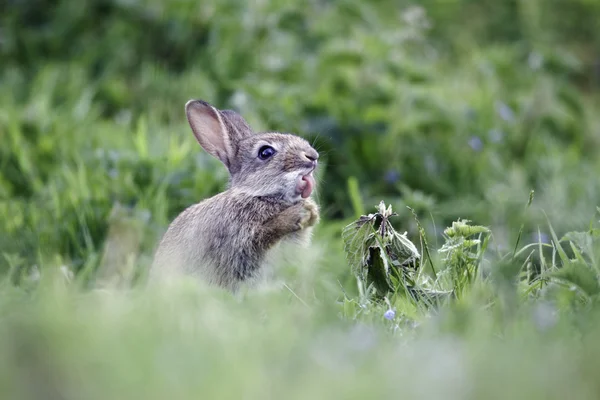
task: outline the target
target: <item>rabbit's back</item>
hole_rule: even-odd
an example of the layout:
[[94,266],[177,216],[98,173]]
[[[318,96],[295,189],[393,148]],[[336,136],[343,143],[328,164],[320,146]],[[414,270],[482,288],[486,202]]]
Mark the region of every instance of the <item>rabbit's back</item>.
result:
[[255,242],[259,236],[256,231],[275,213],[283,207],[278,203],[260,199],[230,190],[205,200],[186,209],[173,221],[159,245],[151,271],[151,279],[182,275],[195,276],[210,284],[214,284],[234,289],[238,283],[254,278],[264,255],[253,250],[260,244]]
[[203,275],[201,266],[204,262],[204,252],[203,245],[207,223],[211,222],[201,216],[206,215],[205,210],[210,209],[212,199],[208,199],[200,203],[191,206],[186,209],[172,222],[159,243],[150,272],[150,279],[155,281],[170,277],[174,277],[182,275]]

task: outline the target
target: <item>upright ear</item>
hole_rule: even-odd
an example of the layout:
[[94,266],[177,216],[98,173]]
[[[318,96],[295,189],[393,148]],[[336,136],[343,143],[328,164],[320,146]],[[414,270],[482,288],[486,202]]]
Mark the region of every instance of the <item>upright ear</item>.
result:
[[201,100],[191,100],[186,103],[185,108],[188,121],[197,140],[206,151],[224,163],[229,170],[234,160],[235,153],[237,146],[237,142],[245,136],[252,133],[252,131],[244,119],[238,114],[232,111],[220,111],[209,104]]
[[254,133],[246,121],[241,115],[234,111],[230,110],[224,110],[220,113],[225,117],[224,119],[230,130],[232,139],[236,141]]

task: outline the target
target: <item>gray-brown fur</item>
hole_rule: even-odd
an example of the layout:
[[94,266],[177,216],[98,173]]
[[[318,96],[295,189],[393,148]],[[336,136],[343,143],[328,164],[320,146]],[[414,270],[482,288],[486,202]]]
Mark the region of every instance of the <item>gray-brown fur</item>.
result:
[[[298,179],[314,170],[318,154],[304,139],[290,134],[274,133],[254,133],[240,115],[232,111],[221,111],[202,101],[191,101],[186,104],[186,113],[195,136],[205,150],[222,161],[230,173],[229,187],[226,191],[192,206],[183,211],[170,225],[157,250],[151,272],[151,279],[161,279],[174,273],[195,276],[208,283],[235,290],[243,283],[256,277],[259,273],[267,252],[283,239],[310,235],[310,229],[319,219],[318,207],[311,198],[302,198],[297,191]],[[266,160],[258,158],[259,149],[265,144],[275,149],[275,155]]]

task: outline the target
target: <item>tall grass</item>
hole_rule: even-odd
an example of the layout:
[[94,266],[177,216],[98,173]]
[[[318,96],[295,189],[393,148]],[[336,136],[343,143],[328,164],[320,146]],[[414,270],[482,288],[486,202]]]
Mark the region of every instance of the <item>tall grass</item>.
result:
[[[600,9],[594,1],[439,1],[321,2],[215,0],[164,2],[153,1],[10,1],[0,4],[0,398],[356,398],[379,397],[451,398],[598,398],[600,258],[597,206],[600,202],[597,71]],[[189,98],[203,98],[221,107],[239,110],[254,128],[296,132],[313,142],[321,154],[316,195],[324,214],[309,251],[284,247],[276,259],[275,278],[259,288],[236,296],[186,280],[171,287],[146,288],[143,281],[157,241],[171,219],[187,206],[225,188],[226,170],[198,147],[186,123],[182,107]]]
[[[0,362],[2,395],[6,398],[157,398],[240,398],[304,398],[308,396],[346,398],[411,396],[417,398],[596,398],[599,388],[597,384],[599,319],[595,305],[599,274],[593,267],[598,253],[598,236],[595,230],[569,234],[562,242],[553,236],[552,244],[524,247],[518,251],[515,260],[529,248],[551,250],[546,269],[529,276],[531,255],[517,268],[497,262],[476,273],[466,286],[459,280],[443,278],[445,273],[469,272],[469,267],[453,258],[439,259],[437,280],[432,283],[423,278],[411,282],[413,297],[394,287],[385,297],[342,294],[329,274],[298,272],[298,256],[283,275],[288,277],[284,286],[268,286],[235,296],[185,279],[174,285],[120,289],[113,286],[89,290],[87,280],[71,276],[64,268],[46,268],[41,275],[26,276],[19,286],[5,280],[0,299]],[[313,251],[328,252],[329,258],[317,253],[308,269],[331,269],[333,260],[327,245],[337,239],[321,236]],[[442,250],[460,234],[470,237],[478,227],[469,228],[464,221],[451,227]],[[427,285],[462,291],[460,296],[443,296],[437,304],[427,303],[433,293]],[[483,246],[475,246],[478,261],[483,265],[490,261]],[[452,246],[459,252],[473,252],[474,242]],[[576,257],[568,256],[563,246],[569,245]],[[405,285],[407,281],[392,279],[391,283]],[[297,278],[289,279],[292,270]]]

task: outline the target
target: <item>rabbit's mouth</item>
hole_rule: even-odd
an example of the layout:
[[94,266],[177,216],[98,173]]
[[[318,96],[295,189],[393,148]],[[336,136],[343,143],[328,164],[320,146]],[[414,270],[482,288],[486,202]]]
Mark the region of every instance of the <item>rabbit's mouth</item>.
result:
[[311,171],[308,175],[301,175],[298,179],[296,186],[296,192],[301,195],[302,198],[308,198],[312,193],[315,186],[315,180]]

